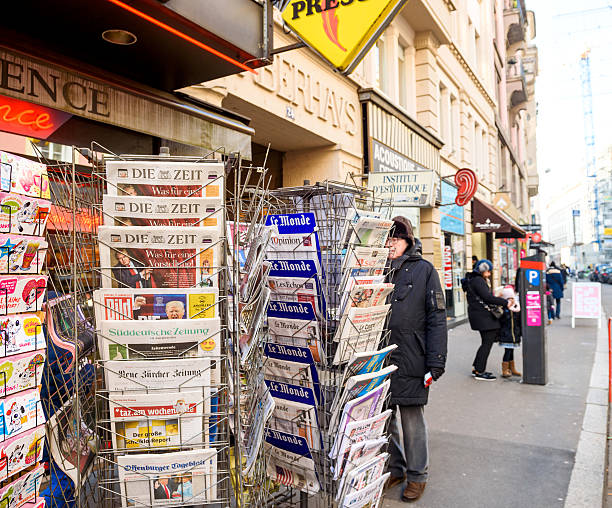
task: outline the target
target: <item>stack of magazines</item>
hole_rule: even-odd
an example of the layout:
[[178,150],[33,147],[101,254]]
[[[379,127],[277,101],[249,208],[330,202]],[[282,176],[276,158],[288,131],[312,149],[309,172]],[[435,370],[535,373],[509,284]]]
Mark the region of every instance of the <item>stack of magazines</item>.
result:
[[103,199],[104,226],[99,227],[99,236],[102,288],[94,293],[99,352],[105,375],[114,460],[118,469],[122,506],[145,505],[195,505],[217,500],[217,474],[216,423],[219,417],[218,392],[221,381],[221,328],[219,308],[219,273],[222,267],[222,240],[224,236],[223,187],[224,166],[216,162],[188,162],[177,160],[110,160],[106,162],[107,192]]

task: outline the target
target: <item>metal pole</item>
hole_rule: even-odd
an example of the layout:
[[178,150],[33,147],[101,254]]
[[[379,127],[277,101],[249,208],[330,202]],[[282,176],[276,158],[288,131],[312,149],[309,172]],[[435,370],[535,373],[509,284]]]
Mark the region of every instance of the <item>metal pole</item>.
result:
[[576,232],[576,215],[574,214],[574,210],[572,210],[573,227],[574,253],[574,261],[576,272],[578,271],[577,247]]

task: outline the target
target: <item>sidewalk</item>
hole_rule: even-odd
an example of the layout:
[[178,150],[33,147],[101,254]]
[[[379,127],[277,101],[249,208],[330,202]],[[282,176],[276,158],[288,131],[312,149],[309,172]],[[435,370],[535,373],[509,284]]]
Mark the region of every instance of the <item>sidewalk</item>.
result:
[[[516,377],[511,380],[499,377],[495,382],[478,382],[470,376],[472,360],[480,341],[479,336],[465,324],[449,331],[449,348],[447,372],[433,387],[426,413],[430,435],[430,474],[428,486],[422,499],[410,505],[420,508],[471,508],[478,507],[503,508],[536,508],[563,507],[567,492],[584,415],[587,392],[596,348],[597,328],[587,321],[581,322],[572,331],[569,315],[571,301],[563,299],[565,317],[548,327],[548,386],[522,385]],[[400,501],[401,486],[386,492],[383,506],[393,508],[409,505]],[[487,369],[499,376],[503,349],[495,345]],[[612,286],[604,294],[604,299],[612,297]],[[522,364],[519,352],[517,364]]]

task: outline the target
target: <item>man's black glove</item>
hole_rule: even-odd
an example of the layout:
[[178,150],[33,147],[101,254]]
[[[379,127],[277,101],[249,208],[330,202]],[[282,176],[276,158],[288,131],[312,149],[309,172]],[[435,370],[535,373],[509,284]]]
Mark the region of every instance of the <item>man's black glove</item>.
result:
[[444,374],[445,370],[444,368],[438,367],[431,367],[430,370],[433,380],[436,381]]

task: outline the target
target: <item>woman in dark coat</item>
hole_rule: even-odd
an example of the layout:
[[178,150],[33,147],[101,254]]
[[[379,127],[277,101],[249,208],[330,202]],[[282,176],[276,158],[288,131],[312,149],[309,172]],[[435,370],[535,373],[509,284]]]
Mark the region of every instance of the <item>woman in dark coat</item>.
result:
[[499,340],[500,322],[484,305],[491,307],[498,306],[507,307],[514,302],[501,298],[495,297],[491,292],[487,279],[490,279],[493,266],[489,260],[480,260],[475,266],[473,271],[467,274],[463,281],[463,288],[466,292],[468,305],[468,316],[471,328],[480,332],[482,342],[474,358],[472,375],[478,380],[494,381],[497,377],[486,371],[486,365],[492,345]]
[[560,319],[561,300],[563,297],[564,284],[562,272],[557,267],[554,261],[550,263],[550,267],[546,272],[546,281],[552,291],[552,295],[555,300],[555,318]]

